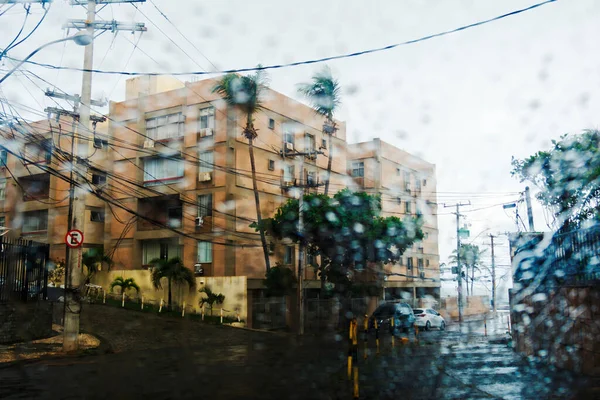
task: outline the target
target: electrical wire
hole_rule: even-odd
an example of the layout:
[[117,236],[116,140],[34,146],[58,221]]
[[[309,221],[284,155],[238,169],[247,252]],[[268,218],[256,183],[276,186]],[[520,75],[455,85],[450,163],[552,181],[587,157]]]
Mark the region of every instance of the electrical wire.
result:
[[386,51],[399,47],[418,43],[448,35],[520,14],[557,1],[559,0],[548,0],[520,9],[515,10],[492,18],[486,19],[452,29],[432,34],[418,38],[385,46],[349,53],[295,62],[279,64],[263,65],[256,67],[236,68],[210,72],[202,71],[176,72],[132,72],[77,68],[69,67],[59,67],[55,65],[30,61],[25,61],[30,64],[55,69],[59,68],[68,70],[90,72],[101,74],[117,74],[133,76],[142,75],[201,75],[235,73],[250,72],[261,70],[269,70],[286,68],[327,62],[341,59],[352,58],[374,53]]

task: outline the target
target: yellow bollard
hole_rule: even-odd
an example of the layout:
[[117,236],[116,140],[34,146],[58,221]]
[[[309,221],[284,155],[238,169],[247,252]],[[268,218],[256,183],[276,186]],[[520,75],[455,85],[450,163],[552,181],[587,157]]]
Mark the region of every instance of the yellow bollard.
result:
[[161,313],[163,306],[163,299],[161,298],[159,306],[159,311],[157,312]]
[[142,295],[141,300],[141,310],[145,309],[144,308],[144,298]]
[[185,305],[186,305],[185,301],[183,301],[182,308],[182,317],[184,317],[185,313]]
[[393,349],[395,346],[395,318],[392,317],[391,322],[392,333],[391,337],[392,347]]
[[351,378],[352,370],[352,355],[350,354],[348,355],[347,364],[347,370],[348,380],[352,379]]
[[220,323],[223,324],[223,310],[221,307],[220,312]]
[[241,322],[240,316],[238,311],[237,316],[237,321],[238,323]]
[[358,366],[354,366],[354,375],[353,396],[355,399],[359,398],[359,375]]
[[350,381],[351,377],[353,359],[356,355],[358,343],[358,325],[355,317],[350,321],[349,328],[349,342],[348,365],[348,378]]
[[376,354],[379,354],[380,349],[379,334],[379,329],[378,324],[376,319],[374,322],[375,333],[376,337]]
[[124,309],[125,301],[125,294],[123,291],[122,296],[122,306]]
[[202,321],[204,321],[205,310],[204,306],[205,307],[203,303],[202,308],[202,312],[201,310],[202,317]]
[[103,304],[107,303],[106,302],[106,293],[107,292],[103,291]]
[[415,342],[418,343],[419,328],[416,324],[415,322],[414,326],[415,332]]

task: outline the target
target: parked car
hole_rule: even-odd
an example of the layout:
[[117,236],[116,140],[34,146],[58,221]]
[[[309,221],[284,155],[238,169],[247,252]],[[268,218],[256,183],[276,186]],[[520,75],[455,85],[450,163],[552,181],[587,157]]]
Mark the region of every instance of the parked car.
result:
[[416,319],[415,324],[419,327],[424,327],[428,332],[432,327],[436,327],[441,330],[445,330],[446,323],[442,316],[436,311],[432,309],[422,308],[424,309],[412,309]]
[[408,304],[401,302],[387,302],[382,304],[375,310],[370,319],[370,328],[374,330],[374,322],[377,321],[380,332],[384,329],[392,332],[391,320],[394,318],[394,331],[408,331],[414,328],[415,317],[411,308]]

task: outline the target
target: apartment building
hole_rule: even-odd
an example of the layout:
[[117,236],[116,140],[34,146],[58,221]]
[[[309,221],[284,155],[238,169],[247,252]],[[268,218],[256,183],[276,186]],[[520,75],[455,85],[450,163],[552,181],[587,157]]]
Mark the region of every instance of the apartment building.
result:
[[[65,236],[68,228],[69,183],[47,171],[51,170],[68,178],[70,171],[70,166],[65,157],[56,157],[61,152],[71,153],[71,140],[73,129],[73,122],[72,118],[52,116],[46,120],[0,128],[0,225],[9,229],[7,236],[50,244],[50,257],[54,260],[66,260]],[[92,132],[77,133],[82,146],[88,146],[89,162],[98,168],[87,170],[91,190],[101,189],[106,182],[106,176],[101,171],[108,167],[108,144],[106,136],[106,124],[98,123],[95,136]],[[83,247],[84,251],[103,248],[105,239],[104,234],[105,203],[92,195],[87,195],[84,226],[85,236]],[[85,196],[85,192],[78,192],[77,196]]]
[[[261,289],[265,273],[265,264],[259,234],[248,225],[257,219],[247,140],[242,135],[246,117],[237,109],[228,106],[219,95],[212,92],[218,80],[214,79],[183,83],[169,79],[161,84],[158,77],[138,77],[127,81],[126,101],[111,104],[109,130],[115,147],[111,154],[111,163],[115,176],[109,177],[112,197],[120,204],[138,214],[137,219],[123,209],[112,207],[114,214],[107,214],[105,228],[110,238],[106,244],[106,249],[115,248],[114,259],[119,269],[146,269],[151,259],[179,257],[200,276],[248,276],[248,289]],[[263,109],[255,115],[254,124],[259,137],[253,142],[262,215],[268,218],[287,199],[300,193],[294,187],[301,177],[301,163],[304,167],[303,182],[323,183],[328,159],[324,156],[296,156],[294,152],[306,152],[320,149],[327,154],[327,139],[322,133],[323,119],[307,106],[272,90],[266,90]],[[344,122],[338,122],[338,129],[333,139],[335,161],[332,172],[332,187],[341,188],[346,183],[346,131]],[[270,243],[269,248],[272,267],[279,264],[295,269],[297,262],[297,247]],[[318,286],[314,269],[307,268],[305,277],[311,285]]]
[[400,275],[389,275],[384,283],[385,299],[420,299],[430,296],[436,299],[440,299],[440,278],[436,192],[436,180],[435,165],[427,162],[377,138],[371,141],[348,145],[348,172],[358,189],[380,194],[382,198],[382,215],[401,217],[423,215],[425,239],[406,251],[399,263],[385,266],[386,272]]

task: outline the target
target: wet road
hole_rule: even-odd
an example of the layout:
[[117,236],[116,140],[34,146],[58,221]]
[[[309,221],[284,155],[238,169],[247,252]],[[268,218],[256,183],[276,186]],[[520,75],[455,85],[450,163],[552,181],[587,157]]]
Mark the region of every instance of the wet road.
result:
[[[83,323],[89,328],[103,328],[104,337],[117,342],[116,353],[42,362],[0,369],[0,398],[85,398],[89,399],[173,398],[258,399],[353,399],[353,383],[347,379],[347,345],[344,339],[332,335],[325,339],[306,338],[300,341],[292,336],[259,333],[141,315],[132,319],[131,312],[105,308],[88,309],[90,319]],[[454,327],[445,332],[434,331],[421,333],[417,344],[412,336],[404,345],[399,337],[395,339],[393,346],[390,335],[382,335],[378,355],[374,337],[368,338],[366,360],[364,350],[365,343],[361,342],[358,356],[359,394],[361,399],[441,399],[498,398],[507,399],[536,398],[578,398],[575,390],[591,383],[576,380],[569,375],[526,363],[503,343],[491,343],[478,333],[477,322]]]

